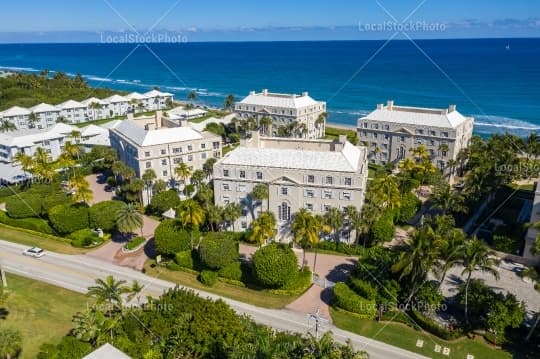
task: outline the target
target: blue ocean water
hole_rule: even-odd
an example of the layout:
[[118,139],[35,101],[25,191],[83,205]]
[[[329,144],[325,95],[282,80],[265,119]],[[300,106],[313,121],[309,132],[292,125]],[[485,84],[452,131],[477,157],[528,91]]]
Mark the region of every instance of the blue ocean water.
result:
[[154,86],[173,93],[179,98],[184,98],[189,90],[197,89],[201,103],[221,106],[225,96],[230,93],[241,99],[251,91],[266,88],[274,92],[296,92],[309,91],[314,98],[328,101],[329,122],[354,125],[358,117],[374,109],[377,104],[392,99],[398,104],[431,107],[444,107],[456,103],[460,113],[476,117],[476,133],[481,134],[508,131],[521,135],[540,129],[540,39],[479,39],[475,40],[448,40],[390,41],[278,42],[155,44],[38,44],[0,45],[0,68],[36,71],[43,69],[83,74],[90,84],[125,90],[144,91]]

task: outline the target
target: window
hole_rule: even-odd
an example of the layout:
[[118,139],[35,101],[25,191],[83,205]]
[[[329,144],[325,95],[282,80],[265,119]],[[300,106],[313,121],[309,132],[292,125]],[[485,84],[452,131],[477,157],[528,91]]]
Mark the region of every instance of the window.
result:
[[244,170],[240,170],[239,175],[240,178],[246,178],[246,174]]
[[146,162],[146,164],[145,164],[147,169],[150,168],[151,168],[151,162]]
[[178,158],[174,158],[173,161],[174,164],[178,164],[182,162],[182,158],[180,157]]
[[424,130],[422,129],[417,129],[416,132],[418,134],[423,134],[424,132]]
[[166,164],[167,166],[167,161],[168,160],[165,159],[161,160],[161,165],[165,166]]
[[240,192],[246,192],[246,185],[244,184],[238,184],[237,191]]
[[201,155],[201,159],[203,159],[203,160],[207,158],[207,154],[206,153],[202,153]]
[[220,142],[213,142],[213,148],[215,149],[219,149],[220,147]]
[[166,155],[166,149],[162,149],[161,151],[161,155]]
[[327,190],[326,189],[323,193],[325,199],[332,199],[332,191]]
[[326,213],[327,212],[330,210],[331,206],[326,204],[327,205],[323,205],[323,209]]
[[430,140],[429,143],[430,146],[434,146],[435,145],[435,141],[434,140]]
[[351,192],[343,192],[342,195],[343,199],[346,200],[350,201],[351,199]]
[[444,137],[449,137],[449,133],[447,132],[443,132],[440,134]]
[[405,136],[401,136],[400,140],[402,141],[400,142],[405,142]]
[[314,183],[315,181],[315,176],[313,175],[308,175],[307,178],[307,182],[310,183]]
[[241,228],[243,229],[247,229],[247,223],[246,221],[242,221],[241,224]]
[[206,144],[202,143],[201,145],[201,149],[205,149],[206,148]]
[[228,183],[224,183],[222,186],[223,190],[226,191],[230,191],[230,185]]
[[263,173],[261,172],[256,172],[256,177],[258,180],[262,180],[263,178]]
[[50,145],[50,141],[46,140],[43,142],[44,146],[49,146]]
[[163,171],[162,173],[164,177],[168,176],[168,171],[164,170],[166,171]]
[[331,176],[327,176],[326,179],[326,184],[332,185],[333,183],[333,177]]
[[352,184],[352,178],[348,177],[347,176],[344,180],[344,184],[347,186],[351,186]]
[[229,171],[228,169],[224,169],[223,172],[223,176],[225,177],[229,177]]
[[192,145],[188,145],[188,151],[192,151]]
[[151,153],[149,152],[145,152],[145,157],[150,157],[151,155]]
[[193,160],[193,155],[188,155],[188,162],[192,162]]
[[388,131],[390,128],[390,126],[388,125],[384,125],[384,129]]
[[384,137],[385,140],[388,140],[389,139],[389,135],[387,134],[385,134]]
[[417,144],[422,144],[423,142],[424,141],[420,138],[417,139]]
[[278,206],[278,208],[279,220],[284,221],[289,221],[290,219],[290,208],[286,202],[283,202],[281,206]]
[[363,127],[365,128],[368,128],[368,123],[364,122],[363,126],[364,125]]
[[430,130],[429,133],[431,136],[436,136],[436,132],[432,130]]
[[230,197],[226,196],[223,196],[223,203],[225,204],[229,204],[230,202]]
[[173,153],[180,153],[182,152],[182,148],[181,147],[179,148],[173,148]]
[[305,208],[311,211],[313,211],[314,207],[312,203],[306,203],[305,207],[307,207]]
[[281,190],[282,195],[288,195],[288,188],[286,187],[282,187]]
[[313,190],[306,190],[306,197],[310,198],[314,198],[315,196],[315,191]]

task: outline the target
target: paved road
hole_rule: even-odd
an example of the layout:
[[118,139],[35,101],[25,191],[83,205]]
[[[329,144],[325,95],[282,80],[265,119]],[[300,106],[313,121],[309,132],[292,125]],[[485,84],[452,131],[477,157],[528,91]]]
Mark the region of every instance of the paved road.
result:
[[[52,284],[82,293],[86,292],[88,286],[93,285],[96,278],[102,278],[112,274],[115,278],[130,281],[137,280],[146,287],[142,297],[148,295],[159,296],[164,290],[174,287],[174,283],[169,282],[148,276],[128,268],[118,266],[101,260],[78,255],[66,255],[49,252],[41,259],[34,259],[20,255],[26,247],[21,245],[0,240],[0,259],[6,271]],[[274,310],[261,308],[194,289],[200,296],[215,299],[222,299],[238,313],[247,315],[253,318],[256,322],[267,325],[279,330],[306,333],[312,329],[305,316],[288,310]],[[427,358],[389,345],[341,330],[328,324],[325,329],[332,331],[336,341],[343,342],[350,338],[354,347],[368,351],[372,359],[405,358]],[[416,341],[415,337],[409,340]]]

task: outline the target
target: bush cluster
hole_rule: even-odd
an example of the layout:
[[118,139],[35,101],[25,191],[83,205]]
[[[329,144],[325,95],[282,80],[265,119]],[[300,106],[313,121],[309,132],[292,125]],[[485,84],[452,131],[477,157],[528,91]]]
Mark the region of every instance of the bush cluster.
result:
[[238,260],[239,254],[239,248],[238,243],[229,238],[217,239],[212,239],[207,237],[199,244],[199,253],[201,261],[206,268],[218,270]]
[[146,240],[146,238],[139,236],[130,241],[125,245],[125,249],[130,250],[132,250],[138,247],[143,244]]
[[272,288],[279,288],[283,287],[291,280],[295,277],[298,270],[298,260],[291,248],[285,245],[276,243],[272,243],[257,250],[253,256],[253,266],[255,276],[258,282],[264,286]]
[[241,281],[243,276],[242,265],[239,261],[235,261],[221,268],[218,273],[220,277],[237,281]]
[[[154,236],[155,244],[157,252],[160,254],[172,257],[179,252],[189,250],[191,249],[190,238],[190,234],[184,229],[182,227],[181,223],[177,220],[165,220],[159,224],[155,231]],[[193,236],[198,237],[199,235],[197,231],[194,231]]]
[[90,219],[90,223],[93,228],[100,228],[104,231],[110,233],[114,231],[116,227],[116,213],[125,206],[125,203],[120,201],[116,201],[106,201],[98,203],[92,206],[89,210]]
[[436,322],[426,317],[418,311],[413,308],[410,313],[412,318],[420,327],[428,332],[437,336],[442,339],[447,340],[453,340],[459,338],[464,334],[459,330],[450,331],[446,328],[442,327]]
[[179,197],[177,192],[173,190],[169,190],[158,193],[153,196],[147,209],[149,213],[160,216],[165,212],[171,208],[176,209],[181,201]]
[[399,224],[405,224],[414,217],[420,208],[421,202],[412,192],[408,192],[402,196],[401,201],[401,205],[396,219]]
[[39,218],[27,218],[15,219],[11,218],[4,212],[0,210],[0,223],[2,223],[13,227],[22,228],[42,233],[49,234],[54,234],[54,230],[50,226],[46,220]]
[[378,296],[378,292],[377,288],[370,283],[361,279],[356,278],[351,276],[348,283],[349,287],[358,295],[369,300],[376,300]]
[[206,286],[210,287],[214,286],[218,279],[218,273],[214,271],[207,270],[203,270],[200,275],[199,278],[200,282]]
[[67,238],[71,239],[74,247],[82,248],[91,246],[103,242],[102,238],[101,238],[94,232],[90,229],[86,228],[74,232],[68,235]]
[[391,241],[394,235],[395,229],[393,213],[390,211],[385,211],[381,216],[374,224],[372,228],[372,235],[374,240],[379,243]]
[[334,299],[336,306],[345,310],[351,312],[361,315],[364,319],[374,319],[376,312],[376,302],[373,300],[369,300],[362,297],[357,294],[352,290],[343,282],[340,282],[335,285],[333,290],[334,294]]
[[89,220],[88,222],[89,213],[88,208],[82,205],[58,205],[51,208],[48,213],[49,219],[54,229],[59,233],[64,235],[72,233],[85,228],[89,228]]
[[185,250],[187,251],[183,251],[176,253],[175,257],[175,261],[179,266],[185,268],[192,269],[194,268],[194,264],[193,253],[191,250]]

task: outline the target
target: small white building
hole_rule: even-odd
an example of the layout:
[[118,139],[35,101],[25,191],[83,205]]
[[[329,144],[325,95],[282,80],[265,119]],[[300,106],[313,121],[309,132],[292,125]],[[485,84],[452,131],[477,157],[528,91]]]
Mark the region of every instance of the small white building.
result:
[[30,125],[29,123],[29,119],[31,112],[30,110],[18,106],[14,106],[6,110],[2,114],[2,119],[9,122],[13,123],[17,129],[28,129]]
[[199,108],[195,108],[190,110],[186,110],[185,108],[181,107],[177,107],[173,109],[168,111],[167,110],[168,117],[172,120],[191,120],[203,117],[208,113],[204,110]]
[[127,114],[129,109],[129,101],[122,96],[116,94],[102,100],[109,103],[109,117],[123,116]]
[[73,100],[69,100],[56,106],[61,109],[60,116],[62,117],[70,123],[82,123],[87,121],[86,114],[88,109],[85,105],[80,102]]
[[149,111],[156,110],[160,110],[168,107],[168,104],[173,101],[174,95],[170,93],[162,92],[158,90],[153,90],[148,92],[143,95],[146,97],[145,103],[146,101],[146,109]]
[[[35,122],[32,124],[39,128],[47,128],[51,127],[55,125],[60,115],[61,110],[57,107],[46,103],[42,103],[32,107],[29,109],[33,115],[29,117],[35,116],[34,117]],[[29,119],[33,122],[31,118]]]
[[131,112],[137,113],[146,111],[147,105],[147,97],[137,92],[133,92],[123,97],[128,101],[129,105],[128,111]]
[[80,102],[85,106],[87,110],[85,116],[86,121],[93,121],[98,120],[105,119],[109,117],[109,103],[95,97],[87,99]]

